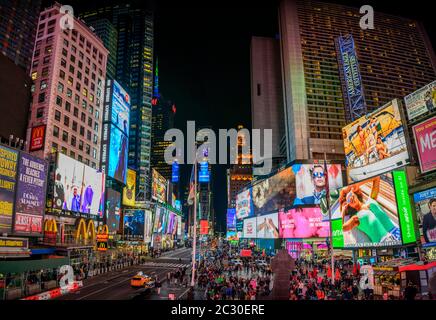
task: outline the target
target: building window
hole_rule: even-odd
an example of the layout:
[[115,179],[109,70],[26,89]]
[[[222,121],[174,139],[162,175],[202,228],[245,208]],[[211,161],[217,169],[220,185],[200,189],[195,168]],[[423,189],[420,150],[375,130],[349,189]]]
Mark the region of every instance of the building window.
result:
[[76,138],[73,134],[71,137],[71,145],[74,147],[76,147]]
[[42,77],[47,77],[49,73],[49,69],[50,68],[47,67],[43,68],[42,73]]
[[66,60],[62,58],[61,61],[61,66],[65,68],[66,68]]
[[82,111],[81,116],[81,120],[84,124],[86,121],[86,117],[84,113]]
[[53,129],[53,136],[55,137],[59,137],[59,128],[56,126],[54,126]]
[[80,99],[79,95],[75,95],[75,103],[78,105],[80,103]]
[[86,144],[86,154],[89,155],[90,155],[91,149],[90,145]]
[[62,70],[60,70],[59,76],[61,79],[65,79],[65,72]]
[[47,88],[47,80],[41,80],[40,86],[40,90],[43,90]]
[[93,114],[93,106],[90,105],[89,108],[89,113],[92,114]]
[[81,70],[83,66],[83,63],[80,61],[78,62],[78,66]]
[[49,63],[50,61],[50,56],[45,56],[43,60],[43,63],[44,65]]
[[43,117],[44,112],[44,108],[38,108],[36,114],[36,118],[38,119],[42,117]]
[[83,151],[83,145],[84,145],[83,141],[79,140],[79,150]]
[[64,47],[62,50],[62,55],[66,57],[67,57],[68,53],[68,52]]
[[80,81],[82,79],[82,75],[80,71],[78,71],[77,73],[77,77]]
[[38,65],[39,60],[35,60],[32,65],[33,68],[35,69]]
[[38,103],[43,103],[45,100],[45,92],[41,93],[40,93],[38,97]]
[[68,127],[69,127],[69,117],[68,116],[64,116],[64,125]]
[[73,78],[72,77],[68,77],[68,81],[67,82],[69,86],[72,86],[73,84]]
[[97,109],[95,112],[95,116],[96,120],[99,120],[99,112]]
[[58,148],[58,147],[57,143],[53,142],[52,145],[52,153],[57,152]]
[[69,70],[69,72],[74,74],[75,70],[74,66],[70,65]]
[[61,147],[61,153],[66,154],[67,154],[67,149],[65,147]]
[[93,150],[93,151],[92,155],[94,159],[97,159],[97,151],[94,147]]
[[64,87],[64,85],[63,84],[59,82],[58,85],[57,89],[59,93],[63,93]]
[[73,113],[75,117],[78,117],[79,112],[78,108],[75,107]]
[[74,57],[76,56],[71,55],[70,57],[70,61],[73,63],[75,63],[76,58]]
[[71,151],[70,152],[70,157],[74,159],[75,159],[75,152]]
[[[81,155],[78,155],[78,161],[82,162],[83,159]],[[82,148],[83,150],[83,147]]]
[[89,166],[90,164],[90,163],[89,159],[85,159],[85,164]]
[[67,91],[67,95],[70,99],[72,96],[72,90],[68,88]]
[[85,110],[87,107],[87,102],[84,98],[82,101],[82,106]]
[[93,122],[91,117],[88,117],[88,126],[92,128],[92,124]]
[[34,57],[36,57],[34,58],[39,57],[40,53],[40,49],[36,49],[38,50],[35,50]]
[[76,53],[76,47],[73,45],[72,44],[71,51],[74,53]]
[[93,143],[96,144],[98,143],[98,136],[94,134],[93,139]]
[[56,110],[55,113],[55,119],[56,121],[60,121],[61,117],[61,115],[60,111]]
[[44,50],[45,54],[50,54],[52,51],[52,46],[51,45],[46,47],[45,48],[45,52]]
[[90,142],[92,137],[91,131],[87,130],[87,138]]
[[80,91],[81,87],[80,83],[78,81],[76,84],[76,90],[79,91]]
[[94,95],[93,94],[89,94],[89,98],[90,102],[93,102],[94,100]]
[[[65,106],[65,110],[69,112],[70,112],[71,108],[71,106],[70,102],[66,101]],[[68,95],[68,90],[69,90],[71,89],[67,89],[67,93]]]
[[82,126],[80,126],[80,135],[83,136],[84,136],[85,128]]
[[38,72],[34,71],[36,72],[33,72],[31,76],[32,80],[36,80],[38,77]]
[[96,123],[95,122],[94,127],[94,129],[97,133],[99,128],[98,123]]
[[59,96],[57,96],[56,99],[56,103],[58,106],[62,106],[62,98]]
[[83,88],[82,93],[86,98],[88,94],[88,90],[85,88]]
[[72,124],[72,130],[76,132],[77,132],[77,125],[78,125],[76,121],[73,121]]

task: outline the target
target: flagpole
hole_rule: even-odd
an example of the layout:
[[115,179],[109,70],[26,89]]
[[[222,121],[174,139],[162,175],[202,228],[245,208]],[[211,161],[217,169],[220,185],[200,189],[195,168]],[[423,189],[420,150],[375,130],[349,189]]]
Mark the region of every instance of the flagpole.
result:
[[196,148],[194,148],[194,154],[195,152],[194,161],[194,220],[193,241],[193,248],[192,263],[191,282],[191,286],[194,287],[195,285],[196,260],[196,250],[197,228],[197,159]]
[[[332,269],[331,276],[332,283],[334,286],[335,282],[334,261],[333,236],[332,227],[331,216],[330,197],[330,193],[329,191],[326,195],[327,203],[329,218],[329,222],[330,242],[331,262],[331,271]],[[328,191],[329,189],[329,185],[328,172],[326,154],[324,151],[324,167],[326,172],[325,173],[327,178],[326,181],[327,185],[326,187]]]

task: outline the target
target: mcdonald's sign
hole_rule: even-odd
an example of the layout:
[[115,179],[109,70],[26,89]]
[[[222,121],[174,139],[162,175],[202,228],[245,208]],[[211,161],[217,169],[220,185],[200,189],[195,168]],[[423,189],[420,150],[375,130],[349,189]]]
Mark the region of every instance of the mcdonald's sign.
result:
[[41,126],[32,127],[31,132],[30,142],[29,151],[31,152],[40,150],[44,148],[44,144],[46,128],[46,125],[39,125]]
[[57,231],[58,233],[57,225],[56,221],[53,219],[46,219],[44,223],[44,242],[52,243],[56,243]]
[[106,251],[108,248],[108,242],[109,234],[109,230],[107,225],[101,225],[98,227],[97,238],[97,251]]

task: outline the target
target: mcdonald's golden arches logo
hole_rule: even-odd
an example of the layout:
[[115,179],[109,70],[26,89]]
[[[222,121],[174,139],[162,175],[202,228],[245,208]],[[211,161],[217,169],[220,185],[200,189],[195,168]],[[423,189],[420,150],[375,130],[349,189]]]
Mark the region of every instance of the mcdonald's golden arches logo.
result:
[[31,130],[31,137],[30,142],[29,151],[36,151],[40,150],[44,148],[44,144],[46,127],[45,125],[42,125],[34,127]]

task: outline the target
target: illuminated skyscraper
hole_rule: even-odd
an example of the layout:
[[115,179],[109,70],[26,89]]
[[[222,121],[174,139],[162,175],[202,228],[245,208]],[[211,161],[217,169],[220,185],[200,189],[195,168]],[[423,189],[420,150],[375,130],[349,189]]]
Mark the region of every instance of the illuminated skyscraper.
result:
[[27,132],[28,149],[33,144],[32,131],[45,141],[38,149],[31,149],[37,156],[44,157],[57,150],[90,166],[98,168],[100,161],[100,146],[102,127],[104,86],[106,75],[106,67],[108,51],[100,40],[82,21],[75,19],[73,29],[62,30],[59,22],[63,15],[60,11],[60,4],[57,3],[41,12],[37,29],[37,34],[32,61],[31,76],[34,83],[32,91],[33,102],[31,108]]
[[345,107],[335,43],[340,35],[351,34],[354,39],[364,91],[367,111],[370,112],[395,98],[401,98],[435,79],[436,73],[436,61],[434,52],[425,31],[419,22],[409,19],[386,14],[375,11],[375,30],[361,30],[359,23],[362,16],[358,8],[306,0],[284,0],[280,3],[279,14],[280,42],[285,115],[287,160],[315,158],[322,158],[325,151],[330,159],[343,157],[342,128],[345,124]]
[[28,72],[30,69],[39,15],[41,7],[41,0],[2,0],[0,3],[0,53],[6,56],[16,64],[24,69]]
[[80,15],[86,22],[98,19],[106,19],[110,21],[117,31],[117,50],[115,79],[130,93],[131,101],[129,147],[128,166],[137,171],[137,183],[138,191],[137,200],[142,201],[150,198],[150,185],[151,175],[150,168],[151,146],[152,103],[153,85],[153,11],[147,9],[147,2],[141,2],[141,7],[128,4],[123,4],[108,6],[82,12]]

